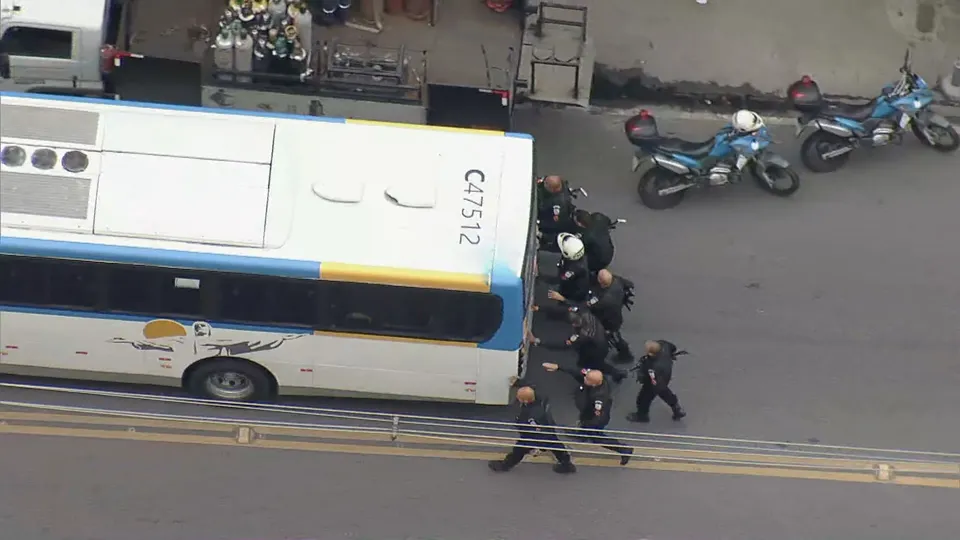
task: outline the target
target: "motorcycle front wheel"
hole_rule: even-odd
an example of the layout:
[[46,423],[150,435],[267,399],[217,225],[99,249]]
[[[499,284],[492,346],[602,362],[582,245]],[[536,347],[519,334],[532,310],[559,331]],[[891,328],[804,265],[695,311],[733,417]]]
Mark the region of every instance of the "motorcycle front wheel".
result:
[[686,190],[664,195],[659,195],[659,190],[675,186],[683,181],[682,177],[655,166],[643,174],[638,183],[638,193],[644,205],[650,209],[659,210],[672,208],[678,205],[684,198]]
[[930,141],[925,134],[923,127],[919,126],[916,122],[912,122],[911,127],[914,134],[923,144],[940,152],[947,153],[957,150],[960,145],[960,136],[953,126],[946,127],[932,124],[926,127],[926,131],[934,141]]
[[762,168],[754,162],[751,172],[760,186],[767,192],[780,197],[787,197],[793,195],[800,187],[800,182],[799,175],[790,168],[785,168],[769,164]]
[[815,173],[826,173],[838,170],[849,161],[850,152],[826,159],[822,158],[824,154],[850,145],[845,139],[824,131],[816,131],[805,139],[801,146],[801,160],[806,168]]

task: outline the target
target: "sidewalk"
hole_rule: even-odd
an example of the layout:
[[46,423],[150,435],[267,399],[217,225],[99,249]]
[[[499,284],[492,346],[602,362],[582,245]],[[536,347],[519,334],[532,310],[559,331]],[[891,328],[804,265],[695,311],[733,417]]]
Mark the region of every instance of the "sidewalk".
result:
[[883,85],[896,79],[907,44],[914,44],[914,69],[932,84],[947,72],[960,53],[960,0],[710,0],[709,5],[700,5],[694,0],[551,0],[562,3],[588,6],[591,35],[597,50],[595,96],[603,98],[626,97],[645,100],[676,94],[723,100],[724,96],[748,96],[775,101],[792,81],[807,73],[817,79],[826,93],[836,96],[874,97]]

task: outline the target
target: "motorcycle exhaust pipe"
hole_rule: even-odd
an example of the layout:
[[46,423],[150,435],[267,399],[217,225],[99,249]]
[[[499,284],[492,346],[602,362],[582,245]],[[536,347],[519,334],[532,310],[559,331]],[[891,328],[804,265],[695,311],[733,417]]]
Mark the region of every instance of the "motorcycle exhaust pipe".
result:
[[827,152],[821,155],[821,158],[825,161],[851,152],[854,148],[847,146],[849,147],[845,147]]
[[658,190],[658,196],[667,196],[690,188],[695,186],[696,184],[691,183],[689,184],[682,184]]

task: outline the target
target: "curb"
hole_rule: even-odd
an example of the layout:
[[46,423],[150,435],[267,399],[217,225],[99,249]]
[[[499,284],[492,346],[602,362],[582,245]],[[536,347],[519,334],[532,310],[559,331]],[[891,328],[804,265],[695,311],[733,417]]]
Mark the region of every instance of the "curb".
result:
[[[768,124],[777,125],[795,124],[797,114],[789,104],[785,96],[761,93],[747,87],[742,89],[724,88],[708,83],[694,85],[690,90],[683,90],[676,86],[657,82],[645,84],[641,77],[624,78],[598,65],[594,73],[590,107],[609,112],[613,110],[639,110],[637,104],[641,103],[651,108],[667,107],[675,110],[671,113],[674,118],[699,119],[711,119],[726,118],[738,109],[750,109],[762,115]],[[960,101],[953,101],[939,91],[935,91],[938,97],[933,109],[955,124],[960,124]],[[831,94],[824,97],[834,101],[863,103],[876,97],[863,97]]]

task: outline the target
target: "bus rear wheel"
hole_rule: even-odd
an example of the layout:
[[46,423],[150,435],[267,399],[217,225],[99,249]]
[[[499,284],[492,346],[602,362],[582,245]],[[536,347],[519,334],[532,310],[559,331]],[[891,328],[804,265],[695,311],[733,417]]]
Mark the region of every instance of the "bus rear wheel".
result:
[[231,359],[224,358],[207,361],[199,365],[189,374],[185,383],[185,388],[191,393],[202,398],[224,401],[239,402],[252,402],[269,400],[273,395],[273,387],[270,377],[263,368],[245,360]]

